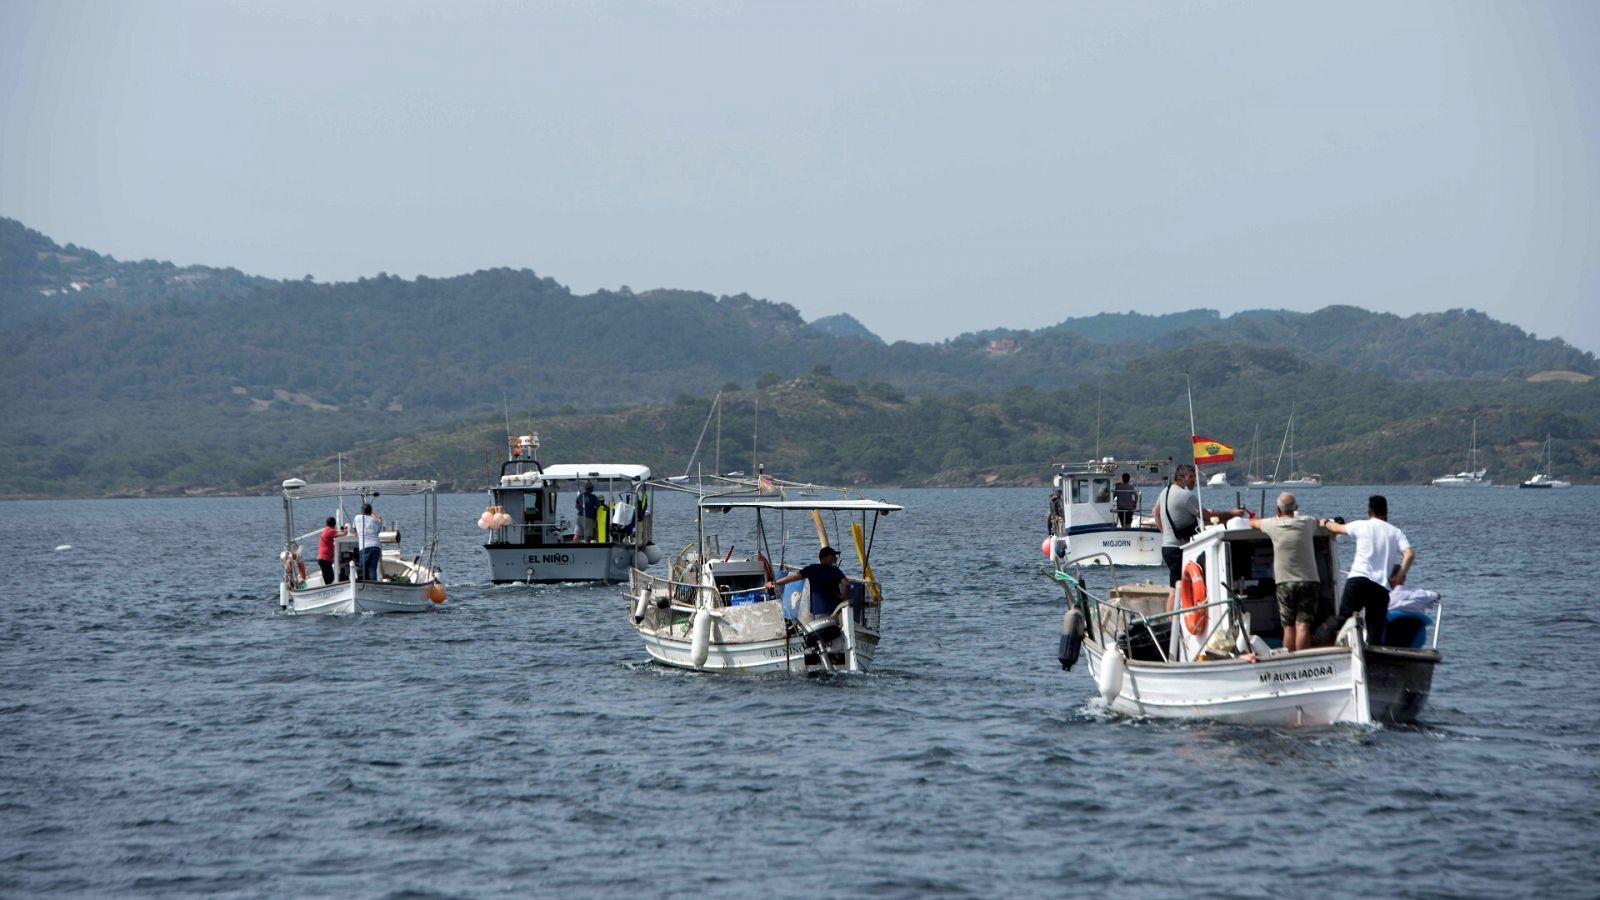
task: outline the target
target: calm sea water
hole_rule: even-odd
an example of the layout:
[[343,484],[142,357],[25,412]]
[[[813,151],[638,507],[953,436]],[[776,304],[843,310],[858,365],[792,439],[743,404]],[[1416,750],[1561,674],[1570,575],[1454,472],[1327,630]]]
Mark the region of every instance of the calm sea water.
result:
[[[908,508],[882,523],[874,559],[888,595],[877,672],[863,677],[713,677],[648,665],[615,587],[491,587],[476,528],[481,496],[444,497],[442,550],[450,600],[433,615],[315,619],[280,616],[274,591],[282,512],[275,498],[0,503],[0,555],[9,563],[0,620],[0,892],[17,896],[491,896],[495,895],[928,896],[1164,895],[1595,896],[1600,868],[1600,613],[1595,592],[1597,489],[1545,492],[1388,488],[1393,516],[1420,551],[1412,583],[1444,591],[1443,664],[1421,727],[1272,730],[1108,718],[1085,671],[1061,672],[1054,658],[1061,597],[1040,573],[1043,490],[881,491]],[[1302,495],[1308,512],[1359,518],[1367,489],[1331,488]],[[660,543],[676,548],[692,534],[685,503],[669,499],[657,508]],[[803,558],[816,547],[807,521],[790,551]]]

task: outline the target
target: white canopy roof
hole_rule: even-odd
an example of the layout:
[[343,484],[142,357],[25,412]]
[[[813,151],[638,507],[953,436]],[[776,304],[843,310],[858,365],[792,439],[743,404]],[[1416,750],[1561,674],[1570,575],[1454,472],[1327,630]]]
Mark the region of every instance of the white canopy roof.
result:
[[617,481],[640,482],[651,478],[651,471],[647,466],[609,463],[555,464],[544,467],[541,474],[529,471],[520,474],[503,476],[500,483],[505,486],[544,484],[560,487],[569,484],[580,484],[586,481]]
[[322,498],[345,496],[390,496],[407,495],[431,492],[436,489],[437,482],[430,480],[374,480],[308,484],[298,479],[287,479],[282,486],[282,492],[285,497],[295,499]]
[[701,503],[702,508],[715,509],[751,508],[789,510],[848,511],[870,511],[885,513],[902,510],[902,506],[871,499],[805,499],[791,500],[748,498],[721,498],[707,497]]

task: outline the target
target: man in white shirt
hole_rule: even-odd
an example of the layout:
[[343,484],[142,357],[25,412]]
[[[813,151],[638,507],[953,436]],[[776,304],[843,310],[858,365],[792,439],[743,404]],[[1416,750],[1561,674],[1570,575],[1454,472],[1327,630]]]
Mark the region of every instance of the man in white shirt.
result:
[[1337,618],[1341,622],[1360,609],[1364,610],[1368,644],[1382,644],[1388,609],[1390,587],[1403,585],[1414,558],[1414,553],[1404,533],[1387,522],[1387,502],[1385,496],[1373,495],[1368,500],[1368,519],[1346,525],[1330,520],[1320,520],[1319,524],[1335,533],[1354,535],[1356,539],[1356,551],[1345,581]]
[[362,514],[355,517],[352,523],[352,529],[358,539],[358,561],[361,580],[372,581],[379,580],[381,551],[380,547],[381,517],[374,514],[370,503],[364,503],[362,507]]
[[1222,522],[1246,512],[1238,508],[1227,511],[1202,510],[1198,495],[1195,491],[1197,475],[1194,465],[1185,463],[1177,466],[1171,483],[1160,492],[1152,508],[1152,515],[1162,535],[1161,555],[1169,573],[1169,593],[1168,610],[1175,609],[1176,585],[1181,578],[1182,560],[1182,548],[1200,528],[1203,520],[1215,519]]

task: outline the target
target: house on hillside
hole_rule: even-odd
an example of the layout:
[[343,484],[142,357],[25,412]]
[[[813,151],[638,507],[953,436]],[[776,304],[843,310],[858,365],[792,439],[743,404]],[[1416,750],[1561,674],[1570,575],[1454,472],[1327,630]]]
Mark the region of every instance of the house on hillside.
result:
[[1014,338],[1008,337],[990,340],[985,351],[991,354],[999,355],[1008,354],[1014,352],[1019,348],[1017,342]]

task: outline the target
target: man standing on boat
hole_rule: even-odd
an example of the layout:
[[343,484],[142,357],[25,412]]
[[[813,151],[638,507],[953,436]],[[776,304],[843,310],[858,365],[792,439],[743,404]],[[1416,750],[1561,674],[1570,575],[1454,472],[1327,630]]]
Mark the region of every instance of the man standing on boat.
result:
[[1321,525],[1334,533],[1355,535],[1356,551],[1345,581],[1336,621],[1341,623],[1360,609],[1365,611],[1367,643],[1372,645],[1383,644],[1391,587],[1403,585],[1414,558],[1414,553],[1403,531],[1387,522],[1387,501],[1383,495],[1372,495],[1368,502],[1368,519],[1345,525],[1332,520],[1320,520]]
[[813,619],[830,616],[847,595],[849,579],[837,565],[839,554],[834,548],[825,546],[819,552],[819,561],[782,578],[767,582],[766,586],[769,590],[806,578],[810,583],[810,614]]
[[363,503],[361,514],[355,517],[352,523],[352,528],[358,539],[358,557],[360,580],[375,581],[379,579],[381,551],[380,547],[381,517],[374,514],[371,503]]
[[576,500],[577,518],[577,541],[595,541],[597,528],[596,521],[600,500],[594,492],[593,482],[586,482]]
[[1114,507],[1116,524],[1120,528],[1126,528],[1130,527],[1134,513],[1137,508],[1139,497],[1139,491],[1130,483],[1130,473],[1124,472],[1120,481],[1113,490]]
[[1169,571],[1169,591],[1168,610],[1174,609],[1176,595],[1175,586],[1181,580],[1182,560],[1182,548],[1199,530],[1202,518],[1224,521],[1245,513],[1237,508],[1230,511],[1202,510],[1198,495],[1194,492],[1197,477],[1195,466],[1186,463],[1177,465],[1172,483],[1160,492],[1151,511],[1162,534],[1162,559]]
[[1309,648],[1319,583],[1313,540],[1318,521],[1298,512],[1297,500],[1292,493],[1283,492],[1277,500],[1277,517],[1250,520],[1251,526],[1266,533],[1272,541],[1274,578],[1278,612],[1283,631],[1283,648],[1290,652]]

